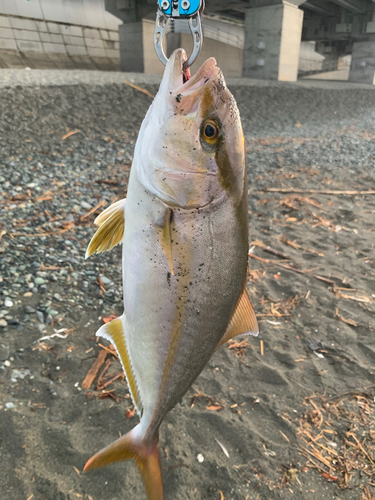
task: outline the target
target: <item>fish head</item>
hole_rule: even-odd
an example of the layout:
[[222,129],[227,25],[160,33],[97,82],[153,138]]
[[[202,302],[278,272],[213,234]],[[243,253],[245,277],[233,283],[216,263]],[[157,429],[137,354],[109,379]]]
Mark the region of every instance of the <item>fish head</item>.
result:
[[140,158],[137,167],[138,177],[143,186],[171,207],[200,208],[230,195],[238,204],[242,198],[244,189],[245,166],[244,140],[239,112],[234,98],[226,86],[222,72],[217,66],[214,58],[208,59],[191,78],[189,70],[184,71],[183,65],[187,58],[184,49],[175,50],[167,63],[159,91],[145,118],[140,133],[136,151]]

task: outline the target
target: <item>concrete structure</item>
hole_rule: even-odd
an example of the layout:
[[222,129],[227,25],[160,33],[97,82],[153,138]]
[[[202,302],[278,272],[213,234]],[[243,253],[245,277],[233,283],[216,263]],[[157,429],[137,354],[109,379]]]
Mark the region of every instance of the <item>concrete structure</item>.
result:
[[290,81],[296,81],[298,74],[298,66],[303,16],[303,12],[296,6],[286,2],[281,2],[280,4],[254,8],[246,10],[245,19],[245,41],[243,63],[243,76],[247,77],[273,80]]
[[[160,62],[156,54],[153,41],[155,25],[155,19],[143,19],[139,22],[124,24],[119,26],[120,53],[121,57],[121,71],[128,72],[144,72],[148,74],[162,74],[164,70],[164,66]],[[166,49],[166,40],[163,40],[164,49]]]
[[[209,56],[214,56],[227,76],[293,81],[299,77],[317,71],[321,61],[321,71],[333,75],[345,68],[340,66],[347,56],[353,54],[349,80],[373,84],[375,61],[375,0],[207,0],[203,22],[204,46],[195,66]],[[160,74],[164,68],[155,55],[153,46],[156,0],[0,0],[0,67],[73,67],[107,69],[119,69],[121,60],[121,70]],[[167,53],[178,46],[184,46],[189,53],[193,44],[186,22],[171,23],[164,41]],[[309,46],[304,42],[314,42],[315,51]]]
[[0,66],[31,66],[48,68],[71,67],[91,67],[99,69],[119,69],[120,50],[118,29],[119,21],[116,17],[106,11],[103,0],[43,0],[0,0]]
[[323,68],[323,61],[326,59],[323,55],[316,52],[316,42],[305,42],[301,42],[299,64],[298,69],[303,73],[321,72]]
[[[245,35],[244,25],[238,23],[220,19],[210,16],[204,16],[202,25],[204,41],[203,47],[195,63],[192,67],[193,72],[209,57],[215,57],[219,66],[223,71],[227,77],[242,77],[243,55],[243,51]],[[178,21],[171,24],[170,31],[167,35],[167,57],[177,48],[182,47],[190,54],[193,48],[193,40],[188,26],[185,21]]]
[[[319,42],[316,52],[324,57],[322,70],[333,72],[337,71],[341,59],[352,52],[355,43],[370,43],[366,50],[363,46],[358,46],[353,61],[350,77],[351,81],[373,81],[371,56],[372,44],[375,39],[375,26],[374,5],[373,0],[211,0],[206,0],[205,17],[204,23],[213,15],[221,16],[221,20],[217,19],[221,29],[217,28],[224,35],[225,20],[231,19],[238,24],[231,29],[231,37],[237,30],[237,39],[244,38],[243,47],[239,46],[234,50],[219,44],[234,46],[213,33],[205,33],[205,43],[220,62],[220,54],[226,53],[231,62],[230,72],[237,75],[239,71],[238,62],[242,59],[242,74],[249,77],[267,79],[293,81],[297,79],[300,61],[299,53],[301,40]],[[120,31],[120,44],[122,37],[126,38],[126,26],[147,17],[151,20],[155,10],[154,0],[106,0],[106,9],[121,19],[124,24]],[[181,44],[189,50],[191,43],[177,29],[168,35],[168,44],[171,49]],[[122,61],[122,68],[133,67],[131,61],[135,56],[127,51]],[[310,52],[311,58],[307,61],[314,61],[316,66],[319,57]],[[142,52],[139,32],[137,45],[139,57]],[[216,40],[212,45],[207,39]],[[306,61],[299,68],[301,72]],[[138,63],[138,68],[145,67]],[[202,57],[206,54],[204,49]],[[128,46],[127,40],[124,46]]]
[[350,69],[349,80],[350,82],[365,83],[375,85],[375,39],[374,41],[358,42],[353,44],[352,60]]

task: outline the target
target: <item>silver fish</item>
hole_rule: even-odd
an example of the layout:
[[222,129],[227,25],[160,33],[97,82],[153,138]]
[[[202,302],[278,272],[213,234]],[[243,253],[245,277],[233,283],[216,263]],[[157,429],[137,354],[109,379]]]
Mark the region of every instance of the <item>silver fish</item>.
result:
[[247,177],[242,126],[237,106],[214,59],[208,59],[193,77],[182,71],[186,53],[180,48],[170,56],[158,93],[149,109],[140,129],[130,175],[127,197],[106,209],[95,221],[100,226],[89,245],[86,256],[107,250],[123,242],[123,259],[124,315],[101,327],[97,333],[114,344],[122,364],[134,404],[140,417],[140,422],[133,430],[93,456],[86,464],[85,471],[130,458],[135,460],[142,474],[149,500],[163,500],[163,491],[158,442],[158,429],[165,416],[183,396],[220,345],[239,334],[258,334],[258,325],[246,288],[248,249],[248,222]]

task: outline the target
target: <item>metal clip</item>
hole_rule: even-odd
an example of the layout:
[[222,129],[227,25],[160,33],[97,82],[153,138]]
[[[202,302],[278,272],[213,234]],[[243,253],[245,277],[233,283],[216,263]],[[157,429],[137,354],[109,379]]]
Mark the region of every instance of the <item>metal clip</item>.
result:
[[203,4],[202,0],[189,1],[185,0],[159,0],[158,5],[154,37],[154,47],[160,61],[166,66],[168,60],[165,54],[162,44],[162,39],[170,18],[175,19],[187,19],[194,43],[193,50],[189,58],[184,64],[184,71],[194,63],[198,56],[202,47],[203,39],[200,15],[200,10],[202,10]]

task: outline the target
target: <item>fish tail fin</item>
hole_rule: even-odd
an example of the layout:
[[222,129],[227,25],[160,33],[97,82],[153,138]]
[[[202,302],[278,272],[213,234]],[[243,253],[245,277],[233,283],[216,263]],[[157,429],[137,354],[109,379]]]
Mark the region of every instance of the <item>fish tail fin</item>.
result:
[[144,482],[148,500],[163,500],[163,492],[162,475],[158,442],[158,430],[155,434],[151,444],[145,442],[144,437],[140,431],[140,425],[137,425],[134,429],[91,457],[86,464],[84,468],[85,472],[111,464],[120,461],[130,459],[134,459],[141,473]]

